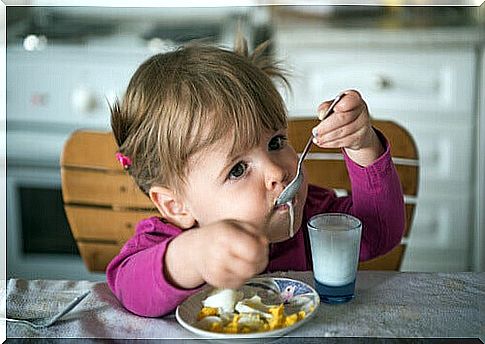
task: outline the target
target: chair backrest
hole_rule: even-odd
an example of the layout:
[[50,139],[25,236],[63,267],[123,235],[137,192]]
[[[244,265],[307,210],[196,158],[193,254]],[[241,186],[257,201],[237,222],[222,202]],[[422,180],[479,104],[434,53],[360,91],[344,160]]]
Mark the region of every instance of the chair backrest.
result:
[[[403,192],[405,196],[406,218],[405,238],[402,243],[386,254],[376,258],[359,264],[359,270],[399,270],[406,247],[406,239],[409,235],[415,207],[418,188],[419,166],[417,147],[411,135],[402,126],[390,121],[381,121],[373,120],[372,125],[383,133],[390,143],[392,157],[402,184]],[[305,162],[310,183],[323,187],[335,189],[342,194],[350,193],[351,189],[350,181],[340,149],[322,149],[314,145],[311,151],[307,156]],[[301,152],[307,142],[312,129],[316,124],[314,119],[289,120],[288,134],[289,140],[297,152]]]
[[70,137],[65,144],[61,158],[61,176],[64,207],[71,230],[85,264],[89,271],[104,272],[107,265],[110,261],[119,251],[122,246],[134,233],[136,223],[142,219],[159,213],[148,197],[141,192],[131,178],[122,168],[115,157],[117,148],[112,132],[76,131]]
[[[115,157],[117,149],[112,132],[76,131],[70,137],[65,144],[61,158],[61,168],[62,190],[65,211],[73,234],[86,267],[91,271],[104,271],[110,260],[118,253],[122,246],[134,233],[136,223],[142,219],[159,214],[147,196],[142,193],[131,178],[122,168]],[[382,131],[391,142],[393,155],[402,181],[405,195],[416,196],[418,172],[416,147],[410,135],[402,128],[391,122],[376,121],[374,125]],[[323,150],[314,146],[306,161],[310,182],[319,185],[337,189],[350,190],[350,185],[340,151]],[[297,151],[302,149],[316,120],[291,120],[289,124],[289,139]],[[400,245],[388,254],[371,261],[361,264],[361,268],[398,270],[405,245]],[[408,235],[415,204],[407,204],[407,233]]]

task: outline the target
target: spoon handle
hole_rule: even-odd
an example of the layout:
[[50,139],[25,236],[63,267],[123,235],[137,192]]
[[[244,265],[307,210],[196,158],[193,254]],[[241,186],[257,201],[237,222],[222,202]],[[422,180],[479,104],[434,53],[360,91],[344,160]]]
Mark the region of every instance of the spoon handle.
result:
[[[339,93],[335,98],[323,116],[321,120],[321,122],[324,120],[332,113],[335,106],[345,93]],[[302,162],[305,158],[310,149],[313,140],[313,136],[310,136],[310,137],[303,151],[300,156],[298,163],[300,166]]]
[[89,290],[72,300],[66,307],[64,310],[56,315],[50,320],[49,324],[53,324],[55,322],[63,316],[69,312],[74,308],[86,297],[87,297],[90,292]]

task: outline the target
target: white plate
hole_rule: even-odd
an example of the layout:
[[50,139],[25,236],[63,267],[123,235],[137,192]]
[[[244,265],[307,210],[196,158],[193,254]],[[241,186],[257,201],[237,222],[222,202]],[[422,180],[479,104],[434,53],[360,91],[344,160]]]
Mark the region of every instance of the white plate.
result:
[[[279,337],[299,327],[313,317],[320,303],[319,297],[316,291],[310,286],[300,281],[286,278],[263,278],[254,278],[250,280],[242,287],[239,290],[243,291],[245,299],[253,296],[255,292],[261,297],[263,303],[268,304],[276,304],[285,301],[285,314],[291,314],[301,310],[305,310],[307,314],[305,318],[290,326],[279,329],[269,331],[239,334],[231,334],[210,332],[196,327],[197,316],[202,307],[202,302],[214,288],[208,286],[198,293],[193,295],[188,298],[180,305],[176,308],[176,319],[186,329],[202,337],[218,339],[245,338]],[[309,312],[310,308],[314,309]]]

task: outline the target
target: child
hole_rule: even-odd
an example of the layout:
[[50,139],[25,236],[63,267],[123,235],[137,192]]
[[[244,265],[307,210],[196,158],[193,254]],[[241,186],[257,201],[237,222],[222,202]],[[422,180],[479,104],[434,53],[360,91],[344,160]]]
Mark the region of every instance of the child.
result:
[[[239,41],[234,52],[203,45],[189,45],[172,52],[155,55],[141,65],[131,79],[122,103],[115,103],[112,109],[112,126],[119,148],[121,160],[142,191],[149,196],[160,212],[160,216],[140,221],[134,235],[107,267],[107,278],[110,288],[125,307],[138,315],[155,317],[167,314],[205,283],[218,287],[236,288],[258,273],[282,270],[312,270],[312,264],[306,222],[315,214],[326,212],[345,212],[358,217],[363,223],[360,260],[367,260],[387,252],[400,242],[404,226],[404,207],[401,186],[390,156],[389,145],[383,136],[371,127],[366,104],[356,91],[348,91],[338,103],[332,115],[316,126],[314,142],[321,147],[342,147],[352,186],[352,196],[337,197],[333,191],[310,185],[305,180],[293,203],[295,211],[294,236],[289,238],[288,206],[274,207],[275,201],[285,187],[295,176],[298,157],[286,138],[287,115],[283,101],[270,78],[286,79],[281,71],[257,48],[250,57],[243,41]],[[320,112],[329,107],[329,101],[319,106]]]

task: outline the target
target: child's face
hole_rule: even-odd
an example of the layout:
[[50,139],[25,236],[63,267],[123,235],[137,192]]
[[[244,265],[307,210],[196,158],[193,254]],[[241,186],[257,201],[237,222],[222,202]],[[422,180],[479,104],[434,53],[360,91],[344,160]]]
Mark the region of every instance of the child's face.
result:
[[[286,130],[281,130],[274,132],[268,132],[263,135],[259,145],[237,157],[229,157],[231,144],[228,138],[217,143],[192,157],[189,162],[185,203],[200,227],[219,220],[232,219],[251,223],[262,231],[272,243],[285,240],[289,237],[289,216],[287,207],[274,208],[275,201],[285,187],[295,176],[297,165],[297,155],[293,148],[286,141]],[[307,194],[307,182],[306,178],[294,201],[295,218],[294,227],[295,232],[301,227],[303,209]]]

